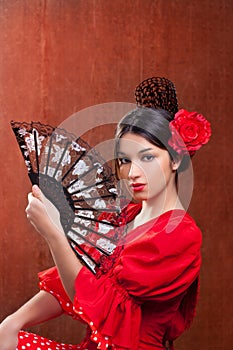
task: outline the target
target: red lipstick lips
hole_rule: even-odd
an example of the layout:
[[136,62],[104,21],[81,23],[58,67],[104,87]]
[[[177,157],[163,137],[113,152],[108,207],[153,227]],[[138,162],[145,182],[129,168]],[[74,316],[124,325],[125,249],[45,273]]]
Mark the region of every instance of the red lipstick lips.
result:
[[144,189],[145,185],[145,184],[138,183],[134,183],[130,185],[133,191],[138,192],[138,191],[142,191]]

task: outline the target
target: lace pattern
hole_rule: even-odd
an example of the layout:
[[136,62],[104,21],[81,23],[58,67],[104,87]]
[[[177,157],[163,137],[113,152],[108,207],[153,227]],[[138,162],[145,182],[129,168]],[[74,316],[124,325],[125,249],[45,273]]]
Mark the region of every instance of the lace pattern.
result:
[[[59,212],[61,224],[69,242],[79,259],[95,273],[100,264],[100,257],[111,255],[117,246],[119,241],[124,235],[124,230],[119,228],[118,218],[121,211],[120,202],[118,198],[114,175],[110,167],[96,150],[88,145],[81,137],[77,137],[63,129],[35,122],[28,123],[11,121],[11,125],[14,132],[26,165],[31,182],[39,185],[45,196],[55,205]],[[114,221],[106,218],[99,219],[102,212],[113,213]]]

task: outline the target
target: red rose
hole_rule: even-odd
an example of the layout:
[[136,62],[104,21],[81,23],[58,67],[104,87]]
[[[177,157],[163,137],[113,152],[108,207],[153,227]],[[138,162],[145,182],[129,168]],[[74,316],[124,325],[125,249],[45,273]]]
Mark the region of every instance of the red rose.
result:
[[211,135],[211,130],[210,123],[205,119],[203,115],[199,114],[196,112],[188,112],[187,110],[181,109],[176,114],[173,121],[170,122],[170,128],[172,136],[168,143],[177,153],[188,153],[192,156],[196,150],[200,149],[202,145],[206,144],[209,140]]

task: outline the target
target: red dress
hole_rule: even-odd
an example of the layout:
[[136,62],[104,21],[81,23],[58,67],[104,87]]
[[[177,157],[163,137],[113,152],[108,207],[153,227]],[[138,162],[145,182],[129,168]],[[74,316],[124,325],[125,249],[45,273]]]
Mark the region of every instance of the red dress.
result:
[[[39,274],[40,288],[54,295],[59,301],[65,313],[88,324],[87,334],[83,342],[79,345],[59,344],[50,340],[23,331],[19,333],[19,343],[17,349],[54,350],[83,349],[94,350],[98,349],[123,350],[154,350],[165,349],[165,343],[169,344],[169,349],[174,349],[173,342],[181,333],[190,326],[195,313],[201,258],[200,254],[201,240],[201,232],[191,217],[182,210],[173,210],[162,214],[158,219],[153,219],[131,231],[129,235],[129,240],[119,254],[115,261],[110,258],[105,261],[102,272],[96,276],[85,267],[81,269],[76,279],[75,286],[76,292],[73,304],[68,298],[63,288],[56,267],[52,268]],[[140,211],[139,205],[131,204],[128,208],[129,221]]]

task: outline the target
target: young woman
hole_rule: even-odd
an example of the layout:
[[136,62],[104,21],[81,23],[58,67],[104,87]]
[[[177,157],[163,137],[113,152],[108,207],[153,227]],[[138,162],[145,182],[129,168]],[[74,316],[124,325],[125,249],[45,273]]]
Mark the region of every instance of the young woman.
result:
[[[193,153],[209,140],[210,134],[210,125],[201,115],[181,110],[174,117],[169,104],[167,109],[162,105],[163,109],[140,107],[127,114],[119,123],[116,133],[116,167],[118,176],[126,181],[133,200],[124,210],[126,214],[128,231],[124,247],[114,255],[114,261],[109,257],[104,269],[97,277],[80,264],[64,235],[54,225],[47,214],[43,201],[43,196],[38,187],[34,186],[28,196],[27,217],[48,244],[56,266],[39,274],[41,291],[17,311],[4,320],[0,327],[0,338],[1,350],[30,349],[38,350],[73,349],[87,349],[146,350],[173,349],[173,341],[189,327],[194,316],[198,289],[198,283],[201,261],[200,253],[201,241],[201,233],[194,221],[185,211],[177,195],[177,179],[179,172],[185,170]],[[80,345],[61,344],[21,330],[65,313],[87,324],[87,336]],[[166,80],[164,85],[172,83]],[[181,140],[177,131],[181,131]]]

